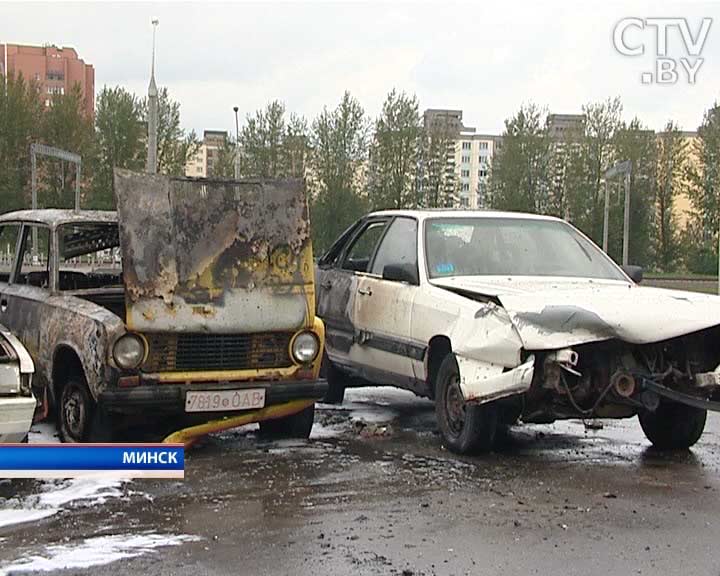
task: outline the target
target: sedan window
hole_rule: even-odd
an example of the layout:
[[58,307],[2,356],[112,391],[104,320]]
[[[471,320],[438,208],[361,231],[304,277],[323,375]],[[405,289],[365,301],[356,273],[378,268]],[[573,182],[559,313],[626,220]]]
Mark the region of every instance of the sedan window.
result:
[[343,269],[359,272],[367,272],[372,258],[378,243],[382,236],[387,223],[386,221],[375,221],[368,224],[360,234],[355,239],[349,248],[342,265]]
[[20,263],[21,267],[17,279],[17,284],[24,284],[42,288],[49,288],[50,284],[49,268],[50,252],[50,233],[49,229],[43,226],[31,226],[25,225],[24,232],[23,246],[20,257]]
[[14,265],[16,248],[19,231],[19,224],[7,224],[0,227],[0,282],[8,282],[12,270]]
[[407,266],[417,268],[417,220],[410,218],[399,217],[391,225],[380,246],[372,266],[371,273],[381,276],[386,265]]

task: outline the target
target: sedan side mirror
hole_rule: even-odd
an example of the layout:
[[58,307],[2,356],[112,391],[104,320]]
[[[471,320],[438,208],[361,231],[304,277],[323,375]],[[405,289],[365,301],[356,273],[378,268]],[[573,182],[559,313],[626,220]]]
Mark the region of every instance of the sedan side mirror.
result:
[[419,285],[419,281],[417,267],[413,264],[389,264],[384,266],[382,277],[384,280],[405,282],[412,285]]
[[632,281],[638,284],[642,282],[643,278],[643,268],[640,266],[631,265],[622,266],[623,271],[630,277]]

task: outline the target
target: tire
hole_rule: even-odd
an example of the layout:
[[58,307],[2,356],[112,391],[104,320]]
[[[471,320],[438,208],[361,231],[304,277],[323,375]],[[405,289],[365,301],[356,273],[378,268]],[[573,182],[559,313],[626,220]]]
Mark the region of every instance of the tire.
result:
[[110,416],[97,406],[84,379],[73,375],[62,387],[57,405],[57,425],[59,436],[62,442],[69,443],[96,442],[112,442],[113,434]]
[[261,421],[260,424],[260,436],[270,439],[286,438],[305,439],[309,438],[314,421],[314,415],[315,407],[314,404],[297,413],[283,418]]
[[654,412],[644,411],[637,415],[642,429],[649,441],[657,448],[663,450],[676,450],[687,449],[694,445],[702,436],[706,423],[707,411],[675,402],[662,402]]
[[322,372],[328,383],[328,390],[321,402],[329,404],[343,404],[346,387],[346,379],[349,377],[333,364],[325,353],[322,362]]
[[462,395],[459,385],[459,371],[455,355],[451,353],[444,358],[438,372],[436,386],[435,405],[438,427],[445,444],[450,451],[459,454],[467,454],[488,452],[493,448],[498,427],[498,407],[492,403],[478,405],[466,404],[462,399]]

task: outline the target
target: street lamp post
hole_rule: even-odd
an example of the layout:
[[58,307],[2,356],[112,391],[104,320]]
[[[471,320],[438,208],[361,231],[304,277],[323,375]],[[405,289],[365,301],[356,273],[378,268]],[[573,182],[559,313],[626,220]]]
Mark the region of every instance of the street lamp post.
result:
[[240,175],[239,174],[240,170],[239,169],[239,127],[238,114],[239,108],[234,105],[233,110],[235,115],[236,131],[235,155],[234,170],[234,176],[237,181]]
[[148,92],[148,142],[147,161],[146,168],[147,172],[153,174],[157,173],[157,143],[158,121],[158,92],[154,76],[155,68],[155,52],[156,30],[160,20],[154,19],[151,22],[153,26],[152,60],[151,67],[151,77]]
[[632,169],[632,162],[629,160],[615,164],[604,173],[605,181],[605,198],[603,228],[603,249],[607,254],[608,248],[609,214],[609,179],[620,174],[624,175],[625,190],[624,207],[623,232],[623,247],[622,262],[623,266],[628,265],[629,255],[629,233],[630,211],[630,177]]

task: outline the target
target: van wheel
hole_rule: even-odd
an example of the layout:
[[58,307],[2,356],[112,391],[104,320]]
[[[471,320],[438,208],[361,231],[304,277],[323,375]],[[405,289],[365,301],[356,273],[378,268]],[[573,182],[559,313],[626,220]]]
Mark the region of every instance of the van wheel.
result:
[[493,447],[498,426],[498,410],[496,405],[492,403],[477,405],[465,403],[460,387],[459,369],[454,354],[450,353],[445,357],[438,371],[435,400],[435,409],[438,426],[444,442],[448,449],[459,454],[486,452],[490,451]]
[[286,417],[262,421],[259,423],[260,427],[260,435],[265,438],[271,439],[286,438],[305,439],[309,438],[314,421],[315,404],[314,404],[297,413]]
[[329,404],[342,404],[344,398],[346,387],[346,380],[348,376],[335,366],[325,352],[322,360],[321,375],[327,379],[328,385],[328,389],[321,402]]
[[648,439],[657,449],[668,450],[675,450],[691,448],[700,438],[706,423],[707,411],[675,402],[662,402],[654,412],[644,411],[639,413],[638,418],[642,429]]

